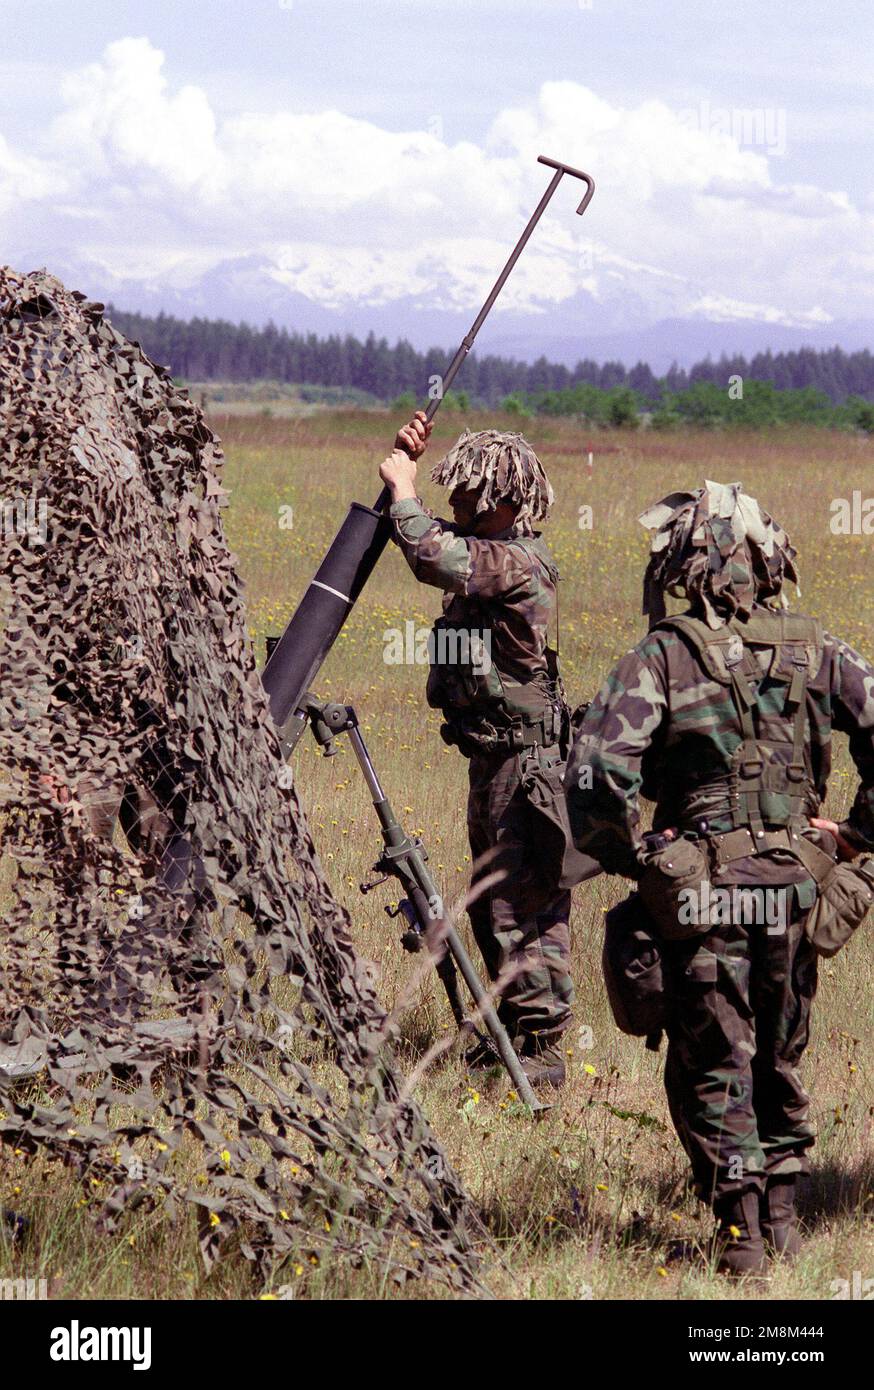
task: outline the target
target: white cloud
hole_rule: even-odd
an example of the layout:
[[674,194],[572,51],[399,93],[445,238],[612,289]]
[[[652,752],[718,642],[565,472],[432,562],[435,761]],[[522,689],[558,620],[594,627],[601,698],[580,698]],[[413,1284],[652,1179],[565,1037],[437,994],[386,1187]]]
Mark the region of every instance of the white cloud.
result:
[[19,205],[47,200],[63,188],[62,175],[50,163],[13,151],[0,132],[0,215]]
[[99,266],[109,288],[119,280],[185,289],[216,267],[250,255],[264,258],[274,282],[331,308],[359,302],[379,306],[410,295],[439,307],[470,309],[480,301],[549,177],[536,155],[560,156],[596,176],[597,194],[583,222],[572,216],[579,188],[565,182],[500,300],[501,308],[540,314],[585,290],[617,320],[647,322],[667,312],[800,325],[873,311],[870,266],[872,208],[858,209],[845,191],[779,183],[768,149],[743,144],[757,125],[720,120],[717,112],[675,111],[657,99],[626,107],[608,103],[590,88],[570,81],[547,82],[533,99],[498,112],[482,145],[444,142],[438,130],[389,131],[338,111],[237,113],[219,121],[201,87],[172,85],[162,54],[145,38],[126,38],[108,45],[99,61],[66,76],[60,88],[65,110],[46,132],[40,159],[11,149],[0,136],[0,226],[10,260]]
[[689,313],[700,315],[717,322],[738,322],[742,321],[775,324],[785,327],[802,327],[823,326],[833,321],[833,316],[818,306],[809,311],[795,314],[784,312],[770,305],[738,301],[722,295],[706,295],[689,305]]
[[216,143],[216,122],[204,91],[188,85],[172,95],[162,71],[165,56],[144,38],[127,38],[108,44],[102,60],[68,76],[60,87],[67,111],[54,123],[53,138],[58,151],[73,159],[81,172],[108,181],[148,182],[152,176],[169,189],[210,196],[225,179],[224,158]]

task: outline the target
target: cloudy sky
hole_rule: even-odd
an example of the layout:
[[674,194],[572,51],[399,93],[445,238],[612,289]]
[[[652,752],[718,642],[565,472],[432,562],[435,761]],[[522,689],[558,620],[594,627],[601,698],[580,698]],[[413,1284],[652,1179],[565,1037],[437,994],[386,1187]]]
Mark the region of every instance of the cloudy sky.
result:
[[854,348],[874,340],[874,11],[869,0],[736,0],[732,5],[701,0],[317,0],[0,0],[0,254],[22,269],[45,264],[87,292],[120,305],[326,328],[381,331],[444,344],[471,319],[548,178],[535,158],[542,152],[589,170],[598,187],[585,218],[574,217],[579,186],[565,182],[509,284],[486,345],[573,357],[602,348],[651,357],[660,340],[667,355],[693,355],[702,342],[754,346],[837,341]]

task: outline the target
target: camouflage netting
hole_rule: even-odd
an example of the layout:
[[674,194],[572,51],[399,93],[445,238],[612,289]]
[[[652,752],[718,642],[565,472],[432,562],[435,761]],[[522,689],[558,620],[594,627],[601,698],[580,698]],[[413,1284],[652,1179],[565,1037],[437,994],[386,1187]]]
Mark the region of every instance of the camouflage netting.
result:
[[754,603],[785,608],[784,582],[799,583],[794,561],[797,553],[782,527],[765,512],[756,500],[743,492],[741,483],[721,484],[705,480],[704,489],[668,495],[638,517],[642,525],[652,532],[651,555],[644,579],[643,611],[653,626],[665,616],[664,593],[685,598],[700,607],[708,624],[715,629],[734,616],[748,617]]
[[534,451],[521,434],[488,430],[476,432],[465,430],[454,446],[432,469],[432,481],[452,489],[457,487],[479,492],[476,512],[494,510],[499,501],[512,502],[518,509],[514,530],[519,534],[531,536],[537,523],[546,519],[554,500],[554,494],[542,464]]
[[[111,1230],[143,1202],[176,1215],[195,1205],[206,1265],[234,1243],[268,1276],[290,1255],[304,1264],[379,1262],[400,1279],[420,1273],[462,1290],[479,1291],[472,1242],[480,1233],[471,1204],[415,1104],[406,1098],[389,1048],[392,1028],[351,943],[346,920],[326,883],[294,789],[288,786],[247,632],[242,589],[222,531],[221,449],[188,396],[102,318],[101,309],[47,275],[0,271],[0,496],[4,504],[1,719],[4,868],[4,927],[0,945],[0,1141],[73,1167],[103,1228]],[[110,832],[119,801],[128,838]],[[182,882],[171,888],[170,860]]]

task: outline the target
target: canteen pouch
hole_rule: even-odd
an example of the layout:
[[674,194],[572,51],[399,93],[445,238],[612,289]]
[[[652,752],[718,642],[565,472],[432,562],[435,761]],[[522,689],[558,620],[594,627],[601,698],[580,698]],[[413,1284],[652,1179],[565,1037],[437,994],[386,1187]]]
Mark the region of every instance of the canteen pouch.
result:
[[644,850],[641,856],[643,871],[638,883],[640,897],[665,940],[683,940],[709,930],[709,923],[699,921],[702,887],[709,879],[709,860],[696,841],[681,836],[663,848],[653,851]]
[[542,874],[547,883],[563,891],[601,873],[601,865],[575,847],[570,826],[563,775],[565,766],[558,749],[535,748],[526,758],[523,764],[522,784],[534,822],[534,835],[538,848]]
[[874,903],[874,857],[868,857],[860,863],[849,861],[836,863],[821,883],[818,897],[805,922],[805,932],[818,954],[827,957],[835,955],[848,941],[861,924]]
[[666,1026],[669,1012],[659,935],[638,894],[634,893],[606,913],[602,965],[608,998],[616,1024],[624,1033],[634,1036],[657,1036]]

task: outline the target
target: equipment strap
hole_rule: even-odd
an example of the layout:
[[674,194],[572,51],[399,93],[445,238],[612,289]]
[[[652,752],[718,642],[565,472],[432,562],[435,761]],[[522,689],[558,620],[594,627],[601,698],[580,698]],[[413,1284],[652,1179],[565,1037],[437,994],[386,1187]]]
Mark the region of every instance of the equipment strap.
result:
[[761,776],[764,768],[764,761],[758,742],[752,712],[755,702],[748,680],[740,668],[731,671],[731,692],[739,719],[743,738],[743,748],[738,770],[741,779],[748,779],[753,785],[746,785],[742,782],[739,794],[739,808],[743,819],[761,839],[759,832],[764,833],[764,824],[760,813],[759,792]]
[[787,715],[794,710],[793,741],[792,759],[787,772],[790,781],[800,782],[806,779],[807,773],[804,758],[806,723],[806,696],[808,677],[807,669],[796,666],[787,695],[784,708]]
[[718,870],[735,861],[775,849],[786,849],[797,857],[816,881],[821,882],[834,866],[835,860],[799,832],[784,828],[768,831],[754,832],[747,826],[729,832],[712,834],[706,837],[712,847]]

